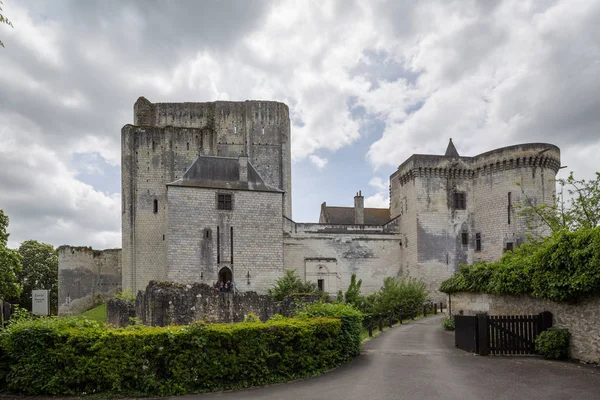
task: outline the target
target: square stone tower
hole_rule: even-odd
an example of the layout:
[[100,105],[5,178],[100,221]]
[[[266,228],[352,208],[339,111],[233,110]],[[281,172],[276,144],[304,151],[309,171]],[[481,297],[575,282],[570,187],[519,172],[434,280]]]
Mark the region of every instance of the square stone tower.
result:
[[167,217],[167,184],[180,179],[197,156],[246,157],[267,184],[283,192],[282,215],[291,218],[291,148],[289,110],[285,103],[264,101],[185,103],[152,103],[141,96],[134,105],[134,124],[122,127],[122,251],[123,291],[130,287],[135,292],[144,288],[150,280],[164,281],[168,278],[167,251],[168,246]]

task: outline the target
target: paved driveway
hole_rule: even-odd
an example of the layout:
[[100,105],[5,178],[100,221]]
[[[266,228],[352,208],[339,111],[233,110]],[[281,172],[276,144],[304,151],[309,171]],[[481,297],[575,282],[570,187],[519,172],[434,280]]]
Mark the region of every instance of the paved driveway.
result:
[[600,400],[600,368],[590,367],[569,363],[545,361],[534,357],[521,356],[517,357],[477,356],[455,349],[453,333],[443,331],[440,326],[440,315],[392,328],[366,344],[361,355],[348,364],[318,377],[296,382],[240,391],[177,397],[183,399],[217,400],[222,399],[321,399],[326,400],[435,399],[480,400],[487,399],[555,399]]

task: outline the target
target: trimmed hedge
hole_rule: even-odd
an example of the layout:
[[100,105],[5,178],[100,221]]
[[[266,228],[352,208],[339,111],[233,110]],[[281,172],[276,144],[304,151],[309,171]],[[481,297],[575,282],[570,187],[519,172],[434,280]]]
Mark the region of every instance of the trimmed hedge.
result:
[[325,317],[338,318],[341,320],[341,330],[340,335],[337,340],[342,361],[347,361],[360,354],[361,344],[361,333],[363,314],[351,305],[340,303],[313,303],[305,305],[297,311],[297,316],[305,318]]
[[277,318],[266,323],[248,322],[233,324],[195,324],[187,326],[154,327],[136,326],[120,329],[112,329],[91,321],[74,318],[49,318],[16,323],[0,333],[0,386],[12,393],[35,395],[47,394],[52,395],[106,393],[144,395],[170,395],[247,387],[311,376],[334,367],[358,352],[352,335],[360,336],[348,319],[318,318],[311,319],[293,318]]
[[456,274],[441,284],[440,291],[445,293],[466,292],[476,292],[517,295],[526,294],[558,302],[575,302],[586,296],[600,294],[600,227],[584,228],[574,232],[563,230],[555,232],[539,244],[529,243],[523,245],[514,252],[507,252],[498,262],[484,262],[466,266],[461,266]]

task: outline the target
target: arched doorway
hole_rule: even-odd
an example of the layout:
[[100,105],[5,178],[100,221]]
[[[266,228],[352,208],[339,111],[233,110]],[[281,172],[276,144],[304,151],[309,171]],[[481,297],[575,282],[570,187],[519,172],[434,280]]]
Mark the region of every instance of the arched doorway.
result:
[[222,282],[227,283],[228,281],[232,281],[232,273],[231,269],[227,267],[222,267],[218,273],[219,283]]

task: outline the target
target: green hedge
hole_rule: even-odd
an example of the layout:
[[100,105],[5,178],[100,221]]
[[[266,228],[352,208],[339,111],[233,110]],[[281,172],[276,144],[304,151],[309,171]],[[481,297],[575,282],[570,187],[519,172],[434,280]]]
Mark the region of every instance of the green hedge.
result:
[[539,335],[535,341],[536,350],[543,358],[550,359],[569,359],[569,348],[571,335],[568,329],[550,328]]
[[526,294],[559,302],[572,302],[589,295],[600,294],[600,227],[586,228],[573,232],[565,230],[555,232],[542,243],[523,245],[513,253],[508,251],[498,262],[484,262],[468,266],[461,266],[455,275],[441,284],[440,291],[447,293],[463,292],[478,292],[515,295]]
[[340,355],[343,361],[347,361],[360,354],[361,344],[361,333],[363,314],[351,305],[340,303],[313,303],[305,304],[297,313],[298,317],[305,318],[326,317],[339,318],[341,321],[341,329],[340,336],[337,338]]
[[266,323],[250,322],[235,324],[195,324],[187,326],[156,327],[136,326],[120,329],[112,329],[87,320],[53,318],[19,322],[0,332],[0,387],[12,393],[32,395],[47,394],[51,395],[105,393],[144,395],[169,395],[247,387],[310,376],[331,368],[347,360],[349,354],[357,354],[354,342],[348,338],[348,321],[329,318],[301,319],[277,318]]

